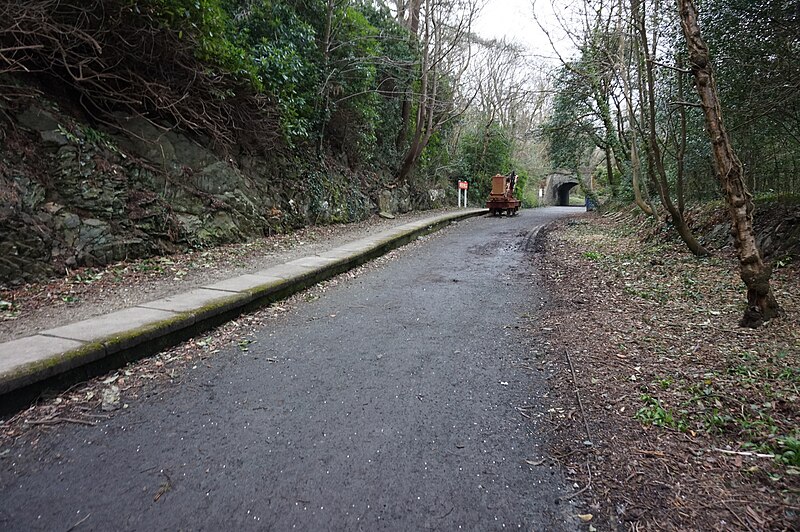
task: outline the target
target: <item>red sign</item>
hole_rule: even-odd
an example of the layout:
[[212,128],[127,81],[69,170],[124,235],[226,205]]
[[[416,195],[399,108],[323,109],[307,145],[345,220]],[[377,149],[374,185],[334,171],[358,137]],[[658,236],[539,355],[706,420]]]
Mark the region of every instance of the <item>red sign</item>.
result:
[[460,190],[467,190],[468,188],[468,182],[466,181],[459,181],[458,184]]

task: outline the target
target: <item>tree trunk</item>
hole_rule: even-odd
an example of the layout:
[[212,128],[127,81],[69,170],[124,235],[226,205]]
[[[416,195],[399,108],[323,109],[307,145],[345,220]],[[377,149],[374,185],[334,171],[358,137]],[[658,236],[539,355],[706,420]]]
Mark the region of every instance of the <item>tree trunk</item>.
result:
[[405,145],[410,122],[412,103],[410,94],[407,90],[403,97],[403,100],[401,104],[401,126],[398,130],[397,136],[395,140],[395,145],[398,150],[401,150]]
[[612,197],[616,198],[618,194],[617,193],[617,187],[614,181],[614,175],[613,160],[612,151],[610,148],[605,150],[605,158],[607,177],[609,185],[612,190]]
[[[320,97],[323,112],[327,112],[329,104],[328,95],[328,86],[327,82],[329,77],[330,53],[332,45],[333,23],[332,25],[335,6],[334,0],[327,0],[326,5],[326,19],[323,40],[323,57],[322,74],[325,81],[320,88]],[[320,121],[317,148],[317,155],[321,157],[324,149],[324,141],[326,124],[327,120]]]
[[[409,38],[413,44],[418,44],[419,22],[422,0],[397,0],[397,5],[398,11],[397,15],[399,23],[405,26],[409,32]],[[410,127],[410,123],[412,107],[411,92],[406,89],[401,106],[401,125],[394,143],[399,151],[405,144]],[[409,19],[404,19],[407,13]]]
[[703,108],[707,131],[710,138],[718,178],[725,193],[739,257],[740,275],[746,286],[748,307],[739,325],[754,328],[782,312],[771,290],[770,279],[772,271],[771,266],[765,264],[757,245],[753,225],[753,207],[752,197],[745,185],[742,164],[736,156],[725,128],[708,51],[700,31],[697,9],[693,0],[677,0],[682,29],[687,43],[691,69]]
[[396,14],[396,18],[398,22],[402,24],[404,22],[406,9],[406,0],[395,0]]
[[[642,193],[640,181],[641,177],[641,165],[638,152],[638,140],[634,131],[631,132],[631,145],[630,149],[631,157],[631,165],[632,185],[634,193],[635,204],[646,214],[652,216],[657,216],[656,210],[644,200]],[[629,113],[632,122],[633,118],[633,111],[629,106]]]
[[[630,64],[625,56],[621,39],[620,49],[618,53],[620,60],[620,69],[623,93],[629,125],[629,144],[631,179],[635,203],[644,213],[650,216],[657,216],[657,211],[643,199],[641,177],[641,164],[638,149],[638,137],[639,127],[635,116],[632,91],[630,80]],[[637,44],[635,40],[632,44],[632,54],[634,58],[639,58],[636,49]],[[622,15],[622,6],[620,1],[619,11]],[[621,26],[617,31],[622,32]]]
[[[618,160],[627,160],[627,155],[615,127],[611,114],[610,106],[608,102],[609,98],[608,91],[603,91],[594,79],[592,83],[594,90],[594,97],[598,107],[599,114],[605,130],[604,143],[607,147],[606,150],[610,150],[614,158]],[[618,195],[618,188],[613,180],[613,173],[608,176],[612,195],[615,199]]]
[[[684,184],[685,166],[685,158],[687,139],[687,127],[686,108],[682,103],[679,105],[680,125],[679,138],[677,143],[676,166],[676,187],[678,206],[679,211],[683,214],[685,211],[685,188]],[[680,103],[685,101],[684,86],[684,66],[681,53],[676,57],[677,75],[677,81],[678,99]]]
[[404,156],[396,177],[398,182],[405,182],[410,175],[418,159],[419,155],[424,147],[421,146],[422,138],[421,136],[416,136],[412,141],[411,146],[409,147]]
[[[650,52],[644,15],[640,12],[640,5],[638,0],[632,0],[631,4],[633,17],[638,30],[641,44],[641,51],[644,55],[645,77],[644,81],[646,93],[648,114],[647,118],[648,146],[648,170],[653,177],[663,206],[667,210],[678,233],[692,253],[697,256],[706,256],[710,253],[696,240],[681,211],[677,208],[672,200],[671,193],[664,166],[663,158],[657,135],[656,126],[657,116],[655,102],[655,80],[653,58],[655,54]],[[653,45],[655,50],[655,39]]]

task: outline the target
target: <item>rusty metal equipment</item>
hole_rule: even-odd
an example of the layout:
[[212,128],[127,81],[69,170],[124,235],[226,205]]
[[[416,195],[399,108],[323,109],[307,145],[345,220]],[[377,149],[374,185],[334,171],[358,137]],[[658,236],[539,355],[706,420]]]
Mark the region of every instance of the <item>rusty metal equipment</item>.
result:
[[512,172],[508,175],[498,174],[492,177],[492,189],[486,203],[486,207],[489,209],[491,214],[497,216],[502,215],[504,211],[507,216],[511,216],[516,215],[521,204],[520,200],[516,199],[513,194],[517,179],[516,173]]

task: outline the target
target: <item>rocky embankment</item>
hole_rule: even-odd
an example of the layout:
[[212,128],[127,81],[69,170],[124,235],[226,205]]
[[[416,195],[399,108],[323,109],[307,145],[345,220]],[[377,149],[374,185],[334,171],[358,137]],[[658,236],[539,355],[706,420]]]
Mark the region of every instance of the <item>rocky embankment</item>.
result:
[[[800,254],[800,205],[796,201],[774,200],[756,200],[754,219],[754,228],[756,232],[758,244],[765,258],[780,261]],[[707,206],[698,214],[698,231],[704,244],[712,249],[718,249],[734,245],[734,241],[731,231],[731,227],[725,208],[721,206]]]
[[310,225],[363,220],[376,211],[399,212],[442,206],[447,201],[445,190],[415,191],[405,187],[381,186],[377,176],[366,179],[334,161],[310,161],[278,153],[262,154],[230,153],[223,156],[204,146],[203,139],[194,139],[138,118],[119,117],[119,126],[89,126],[60,111],[54,103],[39,102],[33,105],[5,106],[0,121],[4,133],[0,154],[0,287],[40,280],[74,267],[103,265],[116,261],[245,240]]

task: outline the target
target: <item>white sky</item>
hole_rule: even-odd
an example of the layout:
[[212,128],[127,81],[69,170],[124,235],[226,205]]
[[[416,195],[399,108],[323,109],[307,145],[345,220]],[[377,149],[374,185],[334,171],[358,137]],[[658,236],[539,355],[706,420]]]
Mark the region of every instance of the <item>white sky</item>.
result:
[[536,0],[534,5],[533,0],[488,0],[472,30],[485,38],[500,38],[505,37],[527,47],[533,58],[539,57],[556,63],[557,57],[547,37],[534,20],[534,12],[541,23],[547,27],[560,53],[566,57],[570,55],[571,46],[568,40],[563,38],[563,31],[553,11],[561,13],[562,19],[571,0]]

